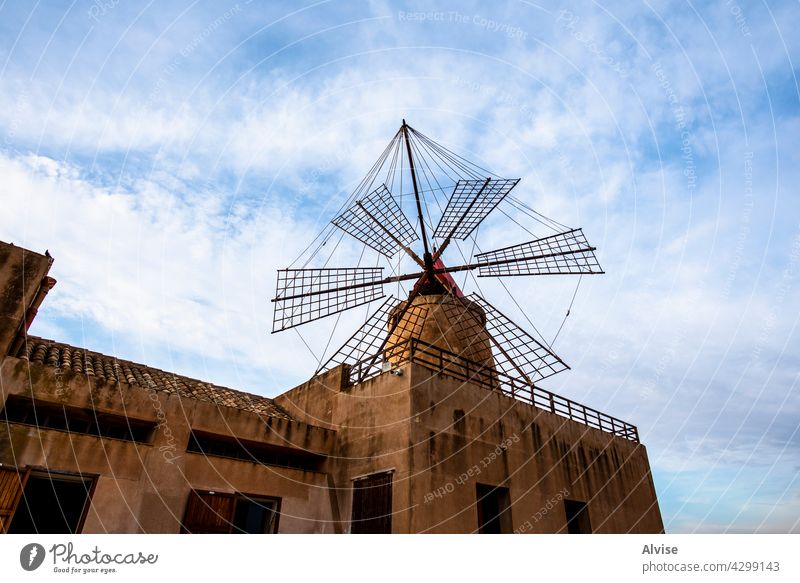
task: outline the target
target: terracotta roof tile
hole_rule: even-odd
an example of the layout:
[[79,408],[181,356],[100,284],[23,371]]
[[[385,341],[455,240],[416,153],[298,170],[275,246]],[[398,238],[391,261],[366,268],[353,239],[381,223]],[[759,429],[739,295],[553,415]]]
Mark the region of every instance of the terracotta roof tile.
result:
[[270,398],[235,390],[168,372],[57,342],[32,336],[28,336],[17,355],[19,358],[47,366],[67,369],[77,373],[95,377],[103,382],[125,382],[131,385],[157,390],[222,406],[230,407],[252,412],[262,415],[291,419],[289,415],[279,407]]

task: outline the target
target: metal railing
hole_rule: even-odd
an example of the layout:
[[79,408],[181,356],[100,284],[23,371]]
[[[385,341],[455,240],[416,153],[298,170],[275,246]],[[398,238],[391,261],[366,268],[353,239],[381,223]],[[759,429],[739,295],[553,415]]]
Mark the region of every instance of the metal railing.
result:
[[465,358],[453,352],[422,342],[415,337],[404,342],[384,348],[383,353],[371,356],[351,365],[350,378],[363,380],[379,375],[383,370],[383,363],[389,361],[394,367],[409,362],[421,365],[437,373],[442,373],[457,379],[479,385],[490,390],[494,390],[538,408],[614,435],[639,443],[638,430],[636,426],[577,402],[536,386],[521,378],[511,376],[494,368]]

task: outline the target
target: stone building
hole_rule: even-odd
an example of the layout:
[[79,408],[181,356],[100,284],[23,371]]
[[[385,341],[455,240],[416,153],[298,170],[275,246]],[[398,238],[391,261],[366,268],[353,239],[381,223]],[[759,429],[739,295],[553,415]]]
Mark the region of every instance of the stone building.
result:
[[[645,449],[634,426],[536,387],[525,398],[498,390],[491,373],[482,378],[466,372],[477,363],[463,358],[454,364],[451,350],[431,344],[392,354],[379,374],[354,384],[346,364],[330,370],[274,398],[233,390],[26,333],[54,280],[47,275],[53,259],[3,242],[0,252],[0,525],[2,532],[167,533],[218,533],[241,532],[315,533],[380,532],[405,533],[658,533],[663,526]],[[480,333],[468,348],[487,366]],[[427,326],[443,325],[441,309]]]

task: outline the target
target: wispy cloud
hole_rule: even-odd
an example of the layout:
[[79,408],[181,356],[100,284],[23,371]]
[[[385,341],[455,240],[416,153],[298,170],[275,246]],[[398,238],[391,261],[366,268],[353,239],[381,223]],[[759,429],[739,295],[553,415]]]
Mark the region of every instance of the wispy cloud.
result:
[[[520,314],[497,281],[466,281],[524,323],[528,317],[548,340],[564,324],[555,347],[574,369],[554,378],[548,387],[637,423],[648,447],[668,531],[784,531],[797,528],[798,442],[797,339],[800,223],[792,187],[800,179],[796,138],[800,129],[796,72],[798,12],[788,3],[759,8],[731,3],[700,7],[664,1],[602,8],[581,2],[556,10],[516,3],[498,6],[447,4],[434,11],[419,2],[321,3],[300,8],[243,1],[226,5],[195,3],[144,8],[128,3],[78,3],[62,11],[20,5],[2,8],[0,60],[1,238],[54,254],[58,284],[37,319],[35,332],[244,389],[274,395],[310,375],[329,340],[334,319],[314,324],[305,331],[269,335],[275,269],[286,266],[330,219],[404,118],[442,143],[505,175],[523,178],[516,195],[561,223],[584,227],[607,273],[599,278],[584,278],[566,322],[576,281],[515,278],[508,286],[526,310]],[[479,245],[486,250],[527,238],[497,212],[481,227]],[[330,346],[347,336],[366,312],[359,310],[340,319]],[[335,258],[344,265],[356,260],[361,250],[345,240]],[[511,217],[532,228],[509,207]]]

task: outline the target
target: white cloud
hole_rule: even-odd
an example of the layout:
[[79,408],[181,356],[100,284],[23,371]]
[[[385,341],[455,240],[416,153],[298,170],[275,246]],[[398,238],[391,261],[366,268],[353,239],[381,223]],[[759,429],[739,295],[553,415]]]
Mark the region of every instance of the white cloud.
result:
[[[744,38],[725,7],[711,8],[701,19],[669,2],[651,2],[654,11],[628,5],[601,10],[588,4],[568,8],[579,19],[571,30],[541,9],[515,7],[498,14],[507,20],[518,14],[527,39],[515,42],[479,27],[398,22],[394,5],[375,2],[359,17],[392,15],[392,19],[348,25],[291,46],[287,45],[338,20],[317,22],[315,10],[267,29],[240,47],[238,43],[270,20],[247,16],[229,23],[177,65],[173,59],[219,14],[195,13],[169,28],[145,29],[115,40],[109,32],[124,6],[97,25],[107,39],[91,36],[86,53],[45,54],[38,75],[22,64],[7,68],[0,93],[2,238],[55,255],[54,274],[59,280],[35,326],[73,336],[59,339],[119,345],[126,357],[271,395],[312,373],[314,363],[296,332],[269,335],[275,268],[286,266],[332,216],[404,117],[426,134],[505,175],[524,178],[515,194],[539,211],[571,226],[583,226],[608,274],[584,280],[555,348],[574,368],[552,380],[548,387],[639,424],[657,471],[682,475],[666,485],[668,500],[707,484],[725,493],[724,473],[745,463],[750,481],[769,460],[796,458],[797,448],[781,452],[788,440],[785,425],[800,408],[790,391],[797,323],[796,204],[787,193],[797,181],[796,113],[784,107],[794,96],[779,94],[789,77],[787,56],[796,54],[795,15],[776,9],[784,34],[779,39],[768,18],[748,12],[753,38]],[[549,340],[559,328],[574,290],[575,280],[517,278],[507,283],[526,311],[520,314],[497,282],[480,281],[489,299],[525,324],[528,316]],[[496,212],[481,228],[481,248],[485,250],[531,238]],[[690,129],[695,188],[689,187],[673,95]],[[326,345],[334,318],[307,326],[302,334],[316,352]],[[365,314],[361,309],[341,317],[331,346],[348,336]],[[784,515],[750,512],[741,524],[781,528]],[[752,200],[745,198],[745,152],[753,150]],[[352,263],[360,249],[346,244],[338,259]],[[704,517],[706,529],[730,527],[716,515]],[[751,405],[776,417],[747,415]],[[286,50],[267,61],[260,60],[281,46]],[[694,523],[675,521],[676,528],[693,529]]]

